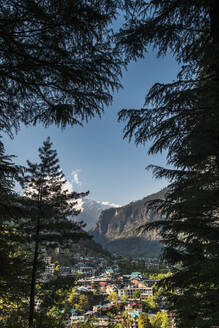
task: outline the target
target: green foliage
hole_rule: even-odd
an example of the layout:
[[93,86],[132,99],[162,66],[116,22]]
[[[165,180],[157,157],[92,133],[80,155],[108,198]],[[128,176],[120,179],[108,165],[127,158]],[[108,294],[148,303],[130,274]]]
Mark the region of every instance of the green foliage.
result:
[[111,292],[109,296],[108,295],[108,300],[114,303],[117,303],[118,301],[118,296],[117,292]]
[[95,257],[107,257],[108,261],[111,257],[111,254],[106,250],[98,243],[96,242],[92,239],[81,239],[79,242],[79,244],[81,248],[81,252],[87,255],[88,254]]
[[132,262],[132,258],[126,259],[127,258],[123,259],[119,263],[120,273],[123,274],[130,274],[133,272],[141,272],[145,275],[143,276],[149,276],[150,274],[150,272],[156,272],[156,273],[160,272],[159,266],[157,266],[153,270],[152,265],[148,265],[143,261]]
[[72,289],[68,298],[68,302],[71,304],[74,304],[76,301],[76,290],[74,289]]
[[70,316],[71,311],[74,305],[74,302],[78,302],[78,296],[74,288],[71,287],[74,285],[74,280],[72,276],[67,277],[63,277],[57,274],[55,274],[51,279],[44,283],[42,283],[38,286],[36,296],[41,300],[40,309],[35,313],[35,317],[34,322],[37,328],[40,327],[47,328],[51,327],[58,328],[62,328],[66,327],[66,323]]
[[172,325],[169,319],[168,318],[167,314],[164,312],[157,312],[155,316],[151,319],[152,328],[171,328],[172,326]]
[[29,253],[23,247],[24,239],[20,230],[20,224],[21,218],[25,216],[25,212],[23,209],[23,203],[22,198],[14,192],[15,181],[19,182],[19,176],[22,171],[21,167],[16,166],[13,162],[13,156],[6,155],[3,143],[0,140],[0,232],[0,261],[1,265],[0,284],[0,327],[24,327],[26,318],[27,302],[24,300],[27,295],[28,260]]
[[39,148],[40,164],[34,164],[28,161],[27,175],[23,178],[24,186],[26,187],[25,192],[26,207],[29,208],[29,217],[23,221],[22,231],[27,240],[34,249],[31,281],[30,302],[30,319],[29,326],[33,327],[33,320],[35,293],[37,276],[40,274],[40,248],[44,247],[49,248],[53,248],[58,246],[63,248],[70,247],[75,242],[81,238],[90,238],[82,229],[84,224],[81,222],[76,223],[68,218],[74,215],[78,215],[79,211],[75,209],[76,201],[79,198],[87,195],[89,193],[78,193],[67,190],[65,186],[66,181],[58,163],[57,153],[52,148],[52,144],[49,138],[43,143],[43,147]]
[[135,292],[133,294],[134,299],[139,299],[141,295],[140,291],[139,290],[135,290]]
[[119,115],[119,119],[127,122],[124,132],[124,136],[130,139],[134,136],[136,144],[144,144],[149,141],[153,141],[148,153],[153,154],[163,151],[167,151],[167,163],[172,168],[168,169],[156,166],[150,166],[156,178],[165,178],[171,181],[164,200],[160,199],[150,203],[150,207],[159,211],[165,219],[144,226],[143,230],[158,229],[164,244],[163,256],[170,266],[174,268],[173,275],[163,280],[163,286],[168,290],[167,295],[169,309],[175,311],[177,327],[210,327],[219,323],[216,309],[219,305],[218,293],[219,289],[219,278],[218,274],[219,266],[218,228],[219,192],[219,145],[218,130],[219,122],[219,83],[219,23],[218,18],[219,10],[217,1],[140,1],[136,2],[131,0],[126,2],[127,6],[127,20],[117,39],[120,46],[125,49],[128,57],[133,58],[144,56],[145,51],[152,45],[157,51],[159,56],[171,52],[182,67],[176,81],[167,84],[157,83],[150,89],[146,97],[145,106],[141,109],[122,110]]
[[138,322],[138,328],[151,328],[151,325],[147,314],[145,313],[143,313],[139,315]]
[[89,319],[83,324],[83,328],[94,328],[95,326],[93,323],[94,319],[91,318]]
[[164,273],[160,272],[159,273],[155,273],[151,274],[150,272],[149,277],[149,279],[160,280],[171,276],[171,272]]
[[120,324],[116,325],[116,328],[119,327],[117,328],[121,328],[125,327],[128,328],[132,327],[133,321],[132,317],[131,319],[127,312],[124,311],[122,314],[122,322]]
[[155,310],[157,308],[156,297],[154,296],[151,296],[147,297],[144,301],[144,309],[148,311],[149,310]]
[[83,294],[81,296],[80,294],[78,305],[78,307],[81,311],[85,311],[89,310],[90,307],[89,302],[88,296],[84,294]]
[[126,293],[122,298],[123,303],[124,302],[127,302],[128,301],[128,297]]
[[90,308],[92,309],[93,306],[97,304],[103,304],[105,299],[105,297],[101,294],[99,294],[97,290],[93,290],[95,291],[92,291],[92,293],[87,294],[89,300]]
[[68,124],[80,124],[96,115],[101,115],[105,105],[109,104],[112,100],[111,91],[120,86],[119,80],[122,62],[118,53],[113,46],[112,37],[109,25],[115,17],[117,1],[94,1],[90,2],[82,0],[77,1],[21,0],[16,1],[6,0],[0,0],[1,30],[1,95],[0,99],[1,117],[0,127],[11,134],[13,128],[19,128],[20,123],[33,124],[41,122],[46,126],[54,123],[64,128]]
[[25,305],[21,303],[16,303],[11,302],[11,304],[7,303],[7,311],[3,310],[5,309],[0,308],[1,312],[0,319],[1,328],[12,328],[10,327],[17,328],[27,328],[28,314],[28,312],[27,303],[25,307]]
[[[17,209],[12,205],[16,200],[16,196],[13,192],[14,182],[15,184],[15,179],[18,174],[18,168],[13,164],[12,160],[13,156],[9,156],[5,155],[4,144],[0,142],[0,192],[0,226],[1,230],[0,249],[0,256],[2,268],[1,271],[1,280],[0,286],[2,287],[6,284],[6,280],[10,279],[10,273],[13,272],[13,268],[16,263],[16,258],[14,257],[16,250],[16,241],[17,233],[15,225],[15,222],[13,222],[17,213],[12,211]],[[9,288],[9,285],[6,287]]]

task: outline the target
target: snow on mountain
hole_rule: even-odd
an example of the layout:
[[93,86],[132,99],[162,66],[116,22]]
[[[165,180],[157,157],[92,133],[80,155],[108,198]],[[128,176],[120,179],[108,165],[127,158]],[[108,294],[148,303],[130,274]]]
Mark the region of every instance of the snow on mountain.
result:
[[115,208],[120,207],[120,205],[113,203],[101,201],[97,201],[89,198],[86,198],[79,200],[78,207],[79,208],[81,209],[81,213],[75,218],[80,221],[81,219],[86,225],[85,230],[88,231],[95,226],[101,212],[104,210],[111,208]]

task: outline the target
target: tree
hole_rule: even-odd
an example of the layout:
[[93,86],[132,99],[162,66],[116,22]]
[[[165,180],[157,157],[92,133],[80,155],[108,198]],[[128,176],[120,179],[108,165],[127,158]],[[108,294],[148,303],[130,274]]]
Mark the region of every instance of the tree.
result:
[[64,128],[68,124],[80,124],[96,115],[101,115],[105,105],[109,105],[112,99],[111,91],[120,86],[119,79],[122,63],[119,54],[113,46],[111,32],[109,26],[116,15],[117,1],[91,1],[83,0],[73,1],[65,0],[61,1],[57,0],[52,1],[48,0],[0,0],[0,15],[1,19],[0,32],[1,40],[0,71],[1,87],[0,106],[1,110],[0,121],[0,129],[12,133],[14,128],[18,130],[20,123],[35,124],[39,121],[46,126],[54,123]]
[[118,301],[118,296],[117,292],[113,291],[112,291],[108,297],[108,300],[114,303],[117,303]]
[[[2,142],[0,142],[0,173],[1,177],[0,182],[0,208],[1,206],[0,217],[1,236],[0,245],[0,256],[2,265],[1,276],[1,282],[0,286],[6,290],[11,287],[7,282],[10,274],[14,272],[13,267],[15,264],[11,258],[10,260],[10,255],[16,253],[16,246],[14,249],[13,245],[14,245],[13,241],[16,236],[16,230],[12,225],[12,221],[14,217],[13,209],[15,209],[12,203],[16,201],[16,196],[13,189],[15,183],[15,179],[18,174],[18,168],[12,161],[13,156],[9,156],[5,155],[5,151],[4,146]],[[3,292],[3,289],[1,289],[1,296]]]
[[150,328],[151,326],[148,316],[146,313],[143,313],[139,315],[138,322],[138,327],[141,328]]
[[144,301],[144,306],[148,311],[148,309],[153,310],[155,310],[157,307],[156,299],[155,296],[151,296],[147,297]]
[[87,319],[85,323],[82,324],[82,327],[85,328],[94,328],[95,326],[94,321],[96,320],[94,318],[90,318],[88,319]]
[[27,203],[26,206],[29,207],[29,218],[23,221],[23,232],[26,236],[27,240],[33,247],[33,257],[30,300],[29,327],[33,327],[35,294],[36,288],[37,274],[39,274],[39,264],[40,249],[43,247],[55,247],[60,246],[64,248],[69,247],[75,242],[81,238],[88,238],[88,235],[82,230],[83,224],[74,222],[71,218],[73,215],[77,215],[80,211],[75,209],[76,201],[79,198],[87,195],[89,193],[81,193],[71,192],[65,188],[66,181],[58,163],[56,150],[52,149],[52,144],[49,137],[39,149],[40,164],[28,162],[27,174],[24,178],[24,182],[26,187],[24,195]]
[[[122,314],[122,318],[121,327],[119,323],[118,326],[119,328],[122,327],[131,328],[133,325],[133,320],[128,314],[128,313],[124,311]],[[117,328],[117,325],[116,326]]]
[[57,327],[62,328],[66,327],[66,320],[70,317],[74,302],[76,302],[77,297],[76,290],[71,288],[73,287],[75,281],[74,277],[70,276],[62,276],[57,273],[55,273],[52,278],[45,282],[41,282],[38,285],[38,294],[39,292],[41,302],[39,312],[38,310],[35,314],[36,327]]
[[78,304],[79,308],[81,311],[85,311],[89,310],[90,306],[88,297],[86,296],[88,295],[82,294],[81,294],[79,298],[79,300]]
[[127,296],[126,292],[122,298],[122,301],[125,302],[129,301],[128,300],[128,294]]
[[167,314],[164,312],[157,312],[155,317],[152,318],[152,327],[155,328],[171,328],[172,326],[172,325],[169,319],[168,318]]
[[15,183],[19,180],[19,173],[21,172],[21,168],[13,163],[13,156],[6,155],[3,143],[0,140],[0,229],[1,233],[0,238],[0,261],[1,265],[0,282],[0,310],[1,314],[0,319],[0,323],[1,327],[23,327],[25,315],[23,311],[25,308],[25,302],[23,302],[27,291],[25,281],[28,275],[28,255],[21,246],[24,241],[19,229],[20,218],[25,214],[22,208],[22,199],[14,190]]
[[219,23],[218,19],[219,7],[218,2],[214,0],[206,1],[170,1],[153,0],[149,1],[126,1],[127,17],[126,23],[117,38],[119,45],[126,50],[128,58],[134,58],[143,57],[149,46],[153,46],[158,52],[158,56],[164,55],[171,52],[182,67],[176,81],[168,84],[156,83],[147,94],[144,108],[140,109],[121,110],[118,118],[127,122],[123,137],[134,138],[137,144],[144,144],[149,140],[154,141],[148,153],[153,154],[167,150],[167,163],[173,167],[169,169],[156,166],[150,166],[158,179],[164,177],[171,180],[165,200],[158,200],[151,205],[161,212],[167,219],[147,225],[143,229],[158,229],[164,244],[163,257],[173,268],[173,275],[163,280],[163,285],[168,289],[167,298],[170,309],[175,310],[177,327],[210,327],[219,323],[219,319],[216,309],[219,305],[218,295],[219,287],[219,278],[217,273],[219,268],[218,220],[219,206],[219,66]]
[[135,299],[139,299],[141,296],[140,290],[135,290],[133,294],[133,298]]

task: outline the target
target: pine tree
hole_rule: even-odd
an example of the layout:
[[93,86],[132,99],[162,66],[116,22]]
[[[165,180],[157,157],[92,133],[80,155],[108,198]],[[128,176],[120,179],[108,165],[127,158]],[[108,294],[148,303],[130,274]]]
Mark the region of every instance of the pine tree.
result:
[[15,198],[13,196],[14,178],[18,172],[18,168],[13,164],[12,160],[12,156],[5,155],[4,147],[2,142],[0,142],[0,173],[1,177],[0,182],[0,205],[1,209],[0,214],[1,235],[0,246],[0,256],[2,265],[1,276],[1,282],[0,286],[2,287],[5,285],[4,278],[7,280],[8,274],[11,272],[10,258],[11,247],[9,247],[10,239],[7,235],[11,236],[13,230],[13,226],[11,224],[12,219],[14,215],[12,213],[12,205]]
[[128,11],[126,24],[118,36],[118,42],[126,51],[129,58],[141,57],[151,44],[158,51],[158,55],[165,55],[168,51],[172,52],[178,62],[182,67],[175,82],[167,84],[156,83],[147,94],[144,108],[139,110],[133,109],[120,111],[119,119],[127,121],[124,136],[130,138],[134,137],[137,144],[144,144],[149,140],[154,141],[148,153],[153,154],[167,150],[167,163],[171,165],[173,169],[167,169],[156,166],[150,166],[158,179],[164,177],[170,180],[170,184],[165,201],[159,200],[152,204],[166,216],[166,220],[147,225],[143,229],[158,228],[164,243],[163,257],[173,268],[173,275],[162,283],[168,288],[167,297],[170,309],[175,311],[177,327],[209,327],[219,324],[218,307],[219,278],[218,274],[219,266],[219,225],[219,69],[219,23],[218,19],[219,5],[217,1],[169,1],[154,0],[150,1],[126,1]]
[[68,125],[81,124],[96,115],[101,115],[105,105],[109,105],[112,99],[111,92],[120,86],[119,79],[121,72],[122,61],[112,42],[112,34],[110,30],[110,24],[116,15],[117,1],[81,0],[74,1],[64,0],[0,0],[0,34],[1,38],[0,71],[1,90],[0,101],[0,129],[12,133],[14,128],[19,128],[20,123],[33,124],[40,122],[46,126],[54,123],[62,127]]
[[40,164],[28,162],[27,173],[24,180],[26,187],[24,195],[27,201],[26,206],[29,207],[29,219],[24,220],[23,231],[33,248],[33,258],[30,298],[29,328],[33,326],[34,315],[35,293],[37,278],[39,271],[40,263],[39,259],[40,253],[40,249],[43,247],[47,248],[60,246],[64,248],[69,247],[75,242],[81,238],[88,238],[88,236],[82,229],[83,225],[81,221],[77,223],[72,220],[72,216],[77,215],[80,211],[76,209],[77,199],[85,196],[89,193],[81,193],[71,192],[65,187],[66,181],[58,163],[57,152],[52,148],[52,144],[49,137],[39,149]]
[[13,156],[6,155],[3,143],[0,140],[0,232],[0,261],[1,265],[0,276],[0,296],[1,294],[0,307],[1,312],[0,321],[1,328],[10,326],[11,322],[15,323],[19,309],[25,304],[21,303],[26,295],[26,291],[24,278],[26,278],[28,274],[28,267],[27,254],[21,246],[23,242],[23,238],[20,232],[19,225],[21,217],[25,215],[24,214],[22,202],[22,198],[14,191],[15,183],[19,178],[22,168],[13,163]]

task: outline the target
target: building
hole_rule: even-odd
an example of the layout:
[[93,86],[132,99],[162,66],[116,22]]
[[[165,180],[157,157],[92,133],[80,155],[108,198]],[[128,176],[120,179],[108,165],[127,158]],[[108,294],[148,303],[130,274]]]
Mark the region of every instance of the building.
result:
[[121,289],[118,289],[118,294],[119,298],[126,296],[130,299],[134,299],[134,293],[137,291],[141,292],[140,293],[140,297],[142,298],[146,298],[150,296],[153,296],[153,288],[146,287],[140,288],[134,286],[130,286],[130,285]]
[[51,264],[46,265],[45,269],[45,273],[48,274],[53,275],[55,271],[55,264],[53,263],[49,263]]

